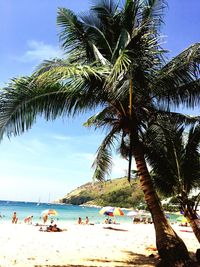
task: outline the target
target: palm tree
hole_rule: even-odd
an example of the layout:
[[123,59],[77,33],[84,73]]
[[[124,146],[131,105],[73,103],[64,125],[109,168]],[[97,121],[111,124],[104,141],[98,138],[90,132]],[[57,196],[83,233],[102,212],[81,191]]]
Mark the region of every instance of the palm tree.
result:
[[188,220],[199,242],[200,242],[200,230],[196,222],[198,215],[196,211],[200,198],[200,192],[195,196],[192,195],[194,189],[200,188],[200,154],[199,150],[200,140],[200,126],[198,125],[191,127],[188,134],[184,133],[185,127],[172,119],[166,118],[157,125],[151,128],[146,133],[146,140],[147,144],[146,151],[148,160],[152,169],[154,183],[161,193],[167,197],[172,196],[176,198],[184,215]]
[[[86,125],[107,128],[108,132],[99,149],[94,163],[96,179],[102,180],[109,171],[112,164],[112,149],[117,143],[121,155],[127,156],[128,150],[129,172],[130,177],[132,155],[135,158],[141,185],[149,209],[152,215],[155,227],[157,248],[162,259],[166,261],[167,266],[172,266],[172,262],[180,260],[186,261],[190,258],[183,242],[174,231],[165,217],[146,165],[141,135],[150,123],[155,122],[158,116],[170,112],[170,108],[173,104],[177,106],[181,104],[192,106],[198,102],[199,84],[198,76],[199,70],[200,44],[193,45],[169,62],[165,62],[164,51],[160,46],[160,34],[159,29],[162,22],[163,10],[166,4],[161,0],[126,0],[122,7],[113,0],[101,0],[91,7],[89,15],[85,13],[78,17],[72,11],[62,8],[58,10],[57,22],[60,29],[60,39],[63,49],[69,54],[66,60],[57,59],[44,62],[31,77],[24,77],[13,80],[8,88],[4,88],[0,101],[0,122],[1,134],[18,135],[31,128],[32,124],[36,121],[37,115],[44,115],[47,120],[56,118],[60,116],[71,116],[88,111],[100,111],[87,121]],[[176,118],[182,121],[191,121],[191,118],[173,112]]]

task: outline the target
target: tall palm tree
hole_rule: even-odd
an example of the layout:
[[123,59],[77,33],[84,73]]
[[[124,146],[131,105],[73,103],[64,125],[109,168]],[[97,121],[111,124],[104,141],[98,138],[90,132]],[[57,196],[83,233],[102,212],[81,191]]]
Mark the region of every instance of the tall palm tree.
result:
[[[12,81],[9,87],[2,92],[0,100],[0,124],[1,134],[14,135],[20,134],[29,129],[36,120],[38,114],[43,114],[47,120],[56,118],[60,116],[73,116],[81,112],[95,110],[100,111],[88,120],[86,125],[107,128],[108,133],[100,147],[94,164],[96,178],[101,180],[109,170],[112,164],[112,149],[119,141],[119,152],[126,157],[128,149],[128,158],[130,163],[133,155],[135,159],[141,184],[148,207],[152,215],[155,227],[157,248],[162,259],[166,261],[169,267],[172,262],[182,259],[186,261],[190,259],[184,244],[171,227],[165,217],[159,200],[152,183],[146,164],[141,136],[149,124],[156,120],[159,115],[170,112],[170,108],[173,104],[177,106],[181,104],[192,106],[199,102],[199,82],[198,78],[199,72],[200,44],[195,44],[188,48],[170,62],[166,63],[164,57],[164,51],[160,46],[160,34],[159,29],[162,22],[163,11],[165,4],[163,0],[126,0],[125,4],[121,6],[113,0],[101,0],[91,7],[89,14],[83,14],[78,17],[72,11],[62,8],[58,10],[57,22],[60,29],[60,40],[63,48],[68,55],[66,60],[57,59],[49,61],[45,61],[31,77],[23,77]],[[175,117],[182,121],[192,120],[180,114],[174,113]],[[129,174],[131,169],[131,163],[129,165]]]
[[154,184],[166,197],[172,196],[176,198],[181,210],[184,212],[184,216],[188,219],[193,230],[199,242],[200,242],[200,230],[195,222],[198,220],[197,207],[200,200],[200,192],[193,196],[193,189],[200,189],[200,154],[199,150],[200,142],[200,126],[198,125],[191,127],[188,134],[184,131],[185,127],[172,119],[166,118],[157,125],[159,126],[154,126],[146,132],[146,140],[147,144],[146,148],[147,158],[152,168]]

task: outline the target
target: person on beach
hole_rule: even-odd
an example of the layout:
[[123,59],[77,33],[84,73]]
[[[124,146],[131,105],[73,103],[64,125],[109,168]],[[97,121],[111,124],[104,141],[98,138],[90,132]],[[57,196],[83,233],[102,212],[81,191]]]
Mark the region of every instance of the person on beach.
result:
[[82,224],[82,220],[80,216],[78,219],[78,224]]
[[66,229],[63,230],[59,228],[56,224],[52,225],[47,226],[45,230],[41,227],[40,226],[39,231],[46,232],[61,232],[65,230],[66,232]]
[[32,215],[27,217],[24,219],[24,221],[25,223],[32,224],[33,215],[32,217]]
[[88,224],[89,224],[89,220],[88,216],[86,216],[86,220],[85,223]]
[[16,212],[14,212],[12,218],[12,223],[15,224],[16,224],[18,220]]
[[104,222],[106,224],[110,223],[109,222],[108,218],[106,218]]
[[112,224],[113,222],[111,218],[109,219],[108,220],[108,224]]
[[56,224],[52,226],[51,231],[54,232],[61,232],[62,231],[59,227],[58,228]]
[[48,219],[48,215],[46,214],[43,215],[43,219],[44,225],[46,223]]

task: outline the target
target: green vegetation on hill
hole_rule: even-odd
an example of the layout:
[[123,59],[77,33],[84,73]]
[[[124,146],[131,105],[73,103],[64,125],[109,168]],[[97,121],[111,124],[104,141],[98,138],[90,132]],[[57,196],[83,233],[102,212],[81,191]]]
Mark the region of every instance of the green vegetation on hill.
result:
[[130,184],[127,180],[127,176],[123,178],[120,178],[107,181],[106,182],[88,183],[81,186],[67,194],[64,198],[60,199],[60,203],[64,203],[68,204],[79,205],[83,204],[90,205],[95,205],[104,206],[109,205],[129,208],[141,206],[144,206],[144,200],[143,193],[140,189],[138,181],[135,178]]

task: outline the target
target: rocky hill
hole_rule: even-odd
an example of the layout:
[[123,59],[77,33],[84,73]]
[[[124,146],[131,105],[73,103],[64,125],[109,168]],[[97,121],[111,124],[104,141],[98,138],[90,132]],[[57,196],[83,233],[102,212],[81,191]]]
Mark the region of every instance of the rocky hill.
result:
[[63,203],[77,205],[87,205],[104,206],[108,205],[129,208],[136,207],[144,205],[143,193],[140,189],[138,181],[135,178],[130,184],[127,180],[127,177],[120,178],[111,180],[104,182],[88,183],[81,186],[72,191],[65,196],[59,200],[59,203]]

